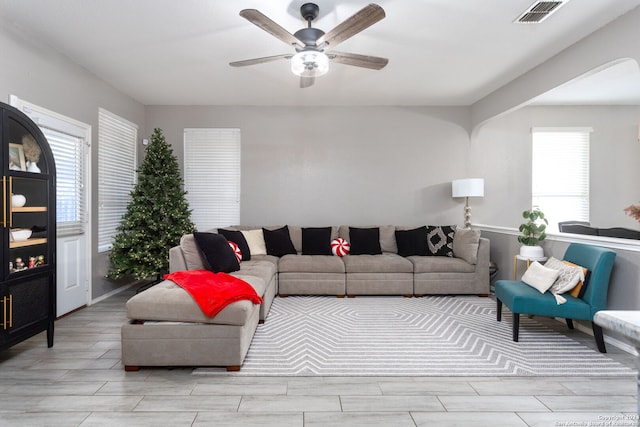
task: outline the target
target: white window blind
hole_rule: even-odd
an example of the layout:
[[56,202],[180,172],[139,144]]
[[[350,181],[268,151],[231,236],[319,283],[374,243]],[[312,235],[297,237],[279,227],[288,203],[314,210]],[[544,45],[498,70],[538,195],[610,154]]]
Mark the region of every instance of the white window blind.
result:
[[10,95],[10,103],[24,112],[38,125],[47,139],[55,160],[56,170],[56,210],[57,236],[61,237],[84,234],[87,228],[88,220],[88,198],[86,190],[88,177],[86,169],[86,154],[85,147],[89,147],[91,136],[91,126],[31,103],[25,101],[14,95]]
[[84,139],[48,128],[41,128],[47,139],[54,155],[56,166],[56,203],[57,235],[61,237],[82,234],[86,231],[86,212],[87,208],[84,193],[84,178],[85,174],[83,157],[84,153]]
[[579,221],[589,221],[589,156],[590,128],[534,128],[532,134],[532,205],[541,209],[544,213],[549,222],[549,229],[554,231],[558,230],[558,222],[574,220]]
[[99,109],[98,145],[99,209],[98,251],[103,252],[112,248],[112,239],[116,235],[118,226],[130,200],[130,193],[135,183],[136,175],[136,143],[138,126],[104,109]]
[[188,193],[186,197],[192,210],[191,218],[198,230],[205,231],[212,228],[223,227],[240,223],[240,189],[241,169],[240,130],[228,128],[191,128],[184,130],[184,164],[185,188]]

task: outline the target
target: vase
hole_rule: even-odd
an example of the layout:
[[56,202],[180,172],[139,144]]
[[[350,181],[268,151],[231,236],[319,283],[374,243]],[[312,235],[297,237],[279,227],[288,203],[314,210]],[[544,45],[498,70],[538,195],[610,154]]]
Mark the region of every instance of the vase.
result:
[[542,247],[537,245],[533,246],[523,245],[520,249],[520,256],[529,259],[543,258],[544,256],[544,252]]
[[27,171],[29,172],[36,173],[40,173],[41,171],[37,165],[37,163],[35,162],[27,162]]
[[24,195],[18,194],[13,194],[11,197],[11,203],[12,207],[23,207],[26,203],[26,198]]

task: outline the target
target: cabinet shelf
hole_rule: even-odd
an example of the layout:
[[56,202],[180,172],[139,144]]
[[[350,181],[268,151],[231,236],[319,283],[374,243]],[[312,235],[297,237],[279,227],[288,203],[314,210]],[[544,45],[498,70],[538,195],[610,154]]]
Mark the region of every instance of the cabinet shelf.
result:
[[47,212],[47,207],[41,206],[34,206],[32,207],[12,207],[11,211],[15,213],[24,212],[29,212],[27,213],[34,212]]
[[47,238],[31,238],[33,239],[29,239],[22,241],[18,241],[10,242],[10,243],[9,247],[13,249],[14,248],[18,248],[38,245],[47,243]]

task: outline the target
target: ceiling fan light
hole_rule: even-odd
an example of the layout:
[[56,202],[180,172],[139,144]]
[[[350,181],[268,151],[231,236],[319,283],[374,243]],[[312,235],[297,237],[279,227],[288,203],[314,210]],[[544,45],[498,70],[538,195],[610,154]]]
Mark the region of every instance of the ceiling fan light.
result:
[[294,55],[291,60],[291,69],[294,74],[303,77],[316,77],[321,76],[327,73],[329,68],[329,58],[322,52],[311,50],[306,51],[301,51]]

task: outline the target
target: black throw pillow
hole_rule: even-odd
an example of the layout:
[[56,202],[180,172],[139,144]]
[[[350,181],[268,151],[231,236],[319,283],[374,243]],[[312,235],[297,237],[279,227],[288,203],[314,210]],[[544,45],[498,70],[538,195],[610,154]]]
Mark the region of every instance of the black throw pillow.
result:
[[331,244],[331,227],[318,227],[316,228],[302,228],[302,255],[332,255]]
[[427,236],[427,229],[426,225],[418,228],[410,230],[396,230],[395,234],[398,250],[398,254],[404,257],[416,255],[423,256],[428,255]]
[[268,230],[263,227],[263,233],[267,254],[279,257],[289,254],[295,254],[297,253],[291,241],[288,226],[287,226],[274,230]]
[[446,256],[453,257],[453,243],[456,227],[454,224],[451,226],[427,226],[427,235],[428,255],[439,256]]
[[380,245],[379,228],[359,228],[349,227],[349,238],[351,246],[350,255],[365,255],[363,254],[375,255],[382,254],[381,246]]
[[218,229],[218,233],[221,234],[227,238],[227,240],[233,242],[237,244],[241,252],[243,261],[248,261],[251,259],[251,255],[249,247],[247,242],[244,236],[241,231],[221,229]]
[[216,273],[222,272],[229,273],[240,270],[239,262],[226,237],[220,234],[201,232],[193,232],[199,250],[204,262],[205,268]]

